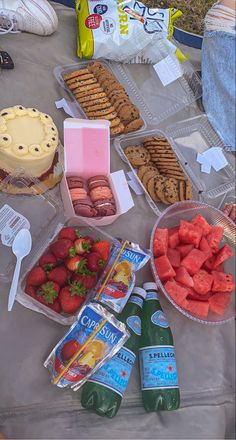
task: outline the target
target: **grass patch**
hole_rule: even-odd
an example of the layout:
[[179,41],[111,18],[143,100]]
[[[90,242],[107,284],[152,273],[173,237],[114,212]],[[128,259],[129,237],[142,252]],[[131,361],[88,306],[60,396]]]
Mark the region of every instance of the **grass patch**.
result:
[[203,21],[205,16],[207,12],[215,2],[215,0],[161,0],[142,0],[144,4],[150,7],[156,7],[165,8],[172,7],[180,9],[183,13],[182,17],[175,21],[176,26],[180,28],[189,32],[195,33],[199,35],[203,35]]

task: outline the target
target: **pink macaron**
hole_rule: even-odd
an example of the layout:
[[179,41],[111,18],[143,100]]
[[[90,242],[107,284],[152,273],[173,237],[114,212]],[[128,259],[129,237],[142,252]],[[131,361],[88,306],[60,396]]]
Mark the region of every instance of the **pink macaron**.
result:
[[73,202],[77,200],[82,200],[86,198],[87,197],[87,193],[85,189],[83,188],[72,188],[74,189],[70,189],[70,193],[72,202]]
[[90,195],[92,201],[95,202],[99,200],[107,199],[109,200],[113,198],[113,195],[110,188],[106,187],[98,187],[91,190]]

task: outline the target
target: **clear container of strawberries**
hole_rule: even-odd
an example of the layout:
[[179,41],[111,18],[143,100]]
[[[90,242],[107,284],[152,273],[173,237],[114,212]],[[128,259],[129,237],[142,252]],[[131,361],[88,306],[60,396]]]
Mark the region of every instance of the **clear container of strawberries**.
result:
[[[80,309],[90,298],[92,290],[96,285],[106,265],[115,239],[98,228],[90,226],[87,222],[77,218],[65,218],[60,201],[56,196],[54,191],[32,195],[8,194],[3,191],[0,196],[0,281],[10,282],[13,275],[15,260],[11,247],[14,237],[21,227],[26,227],[31,231],[33,247],[29,255],[23,262],[16,300],[27,308],[41,313],[53,320],[64,325],[71,325],[75,320]],[[31,183],[31,178],[27,177],[21,172],[17,172],[9,178],[14,179],[14,183],[23,188]]]
[[151,263],[154,276],[161,291],[172,304],[177,309],[187,317],[203,324],[224,324],[235,317],[235,247],[236,231],[234,223],[221,211],[204,203],[192,201],[177,203],[164,211],[157,221],[153,229],[151,240],[151,248],[153,255]]

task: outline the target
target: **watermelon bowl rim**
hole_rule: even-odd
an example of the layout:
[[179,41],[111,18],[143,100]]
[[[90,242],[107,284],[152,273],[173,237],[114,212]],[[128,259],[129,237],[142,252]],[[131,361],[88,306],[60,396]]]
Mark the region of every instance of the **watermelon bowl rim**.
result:
[[[159,226],[160,222],[163,221],[174,208],[179,207],[184,209],[185,206],[193,203],[196,207],[199,206],[199,208],[204,207],[207,209],[210,209],[214,211],[228,222],[229,226],[233,228],[236,232],[236,227],[234,222],[220,210],[206,203],[192,200],[188,201],[178,202],[165,209],[162,214],[158,217],[157,221],[156,221],[151,234],[150,247],[152,253],[151,258],[151,266],[154,279],[158,287],[164,295],[168,300],[177,310],[188,318],[194,321],[202,324],[213,325],[221,325],[226,323],[230,321],[236,317],[235,311],[231,314],[233,315],[224,320],[223,315],[222,314],[222,319],[216,320],[217,321],[206,319],[200,318],[193,314],[182,308],[173,300],[164,287],[164,286],[157,273],[154,262],[153,248],[153,244],[155,231]],[[185,220],[185,215],[183,212],[183,220]],[[235,291],[231,295],[235,295]],[[164,227],[162,225],[161,229]]]

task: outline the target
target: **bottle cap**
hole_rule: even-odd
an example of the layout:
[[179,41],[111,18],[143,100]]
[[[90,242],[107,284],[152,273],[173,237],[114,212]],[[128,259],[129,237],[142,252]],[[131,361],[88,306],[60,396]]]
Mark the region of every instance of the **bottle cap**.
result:
[[153,282],[147,282],[143,284],[143,289],[147,290],[145,291],[149,290],[152,290],[157,291],[158,289],[157,284]]
[[136,294],[140,296],[144,299],[146,298],[146,290],[142,288],[138,287],[134,287],[133,292],[132,290],[132,294]]

